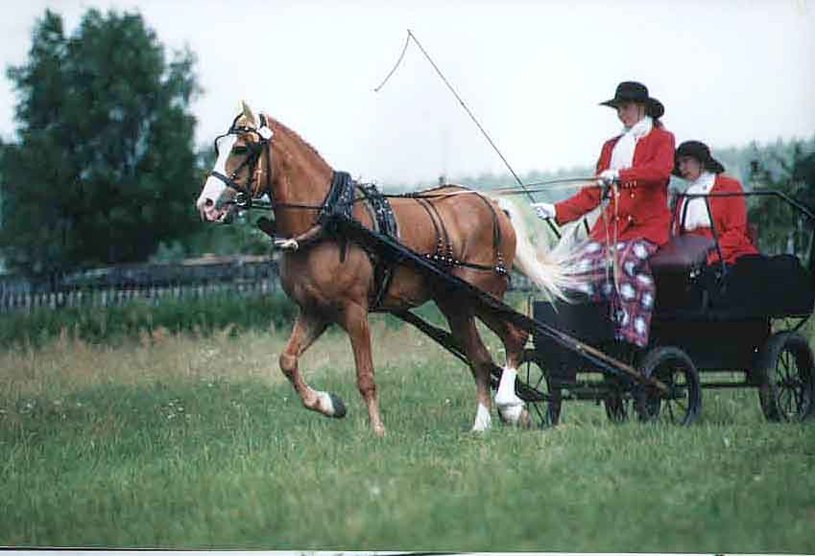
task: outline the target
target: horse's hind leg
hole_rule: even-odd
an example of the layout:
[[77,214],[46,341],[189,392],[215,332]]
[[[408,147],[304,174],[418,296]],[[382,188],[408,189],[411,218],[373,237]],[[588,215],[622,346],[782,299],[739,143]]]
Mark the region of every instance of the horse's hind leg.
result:
[[305,407],[331,417],[341,418],[345,416],[346,410],[345,405],[339,397],[331,393],[313,390],[303,379],[298,367],[298,359],[324,331],[327,326],[327,322],[318,316],[301,311],[297,318],[286,346],[280,356],[279,363],[281,370],[292,384]]
[[496,405],[501,416],[506,422],[527,427],[531,424],[531,419],[523,401],[518,397],[515,391],[515,384],[518,366],[529,335],[527,331],[520,328],[503,318],[489,311],[479,311],[478,316],[503,342],[506,353],[506,365],[503,370],[495,398]]
[[355,360],[357,376],[357,386],[368,410],[370,425],[377,436],[383,436],[385,432],[380,413],[378,397],[374,376],[374,372],[371,348],[371,341],[367,307],[354,303],[349,303],[342,312],[340,323],[349,335]]
[[493,366],[493,361],[478,332],[474,316],[466,300],[453,297],[436,298],[436,303],[447,319],[453,336],[459,341],[470,363],[470,367],[476,383],[477,391],[477,405],[473,431],[483,431],[489,429],[491,425],[490,409],[491,403],[489,385],[490,372]]

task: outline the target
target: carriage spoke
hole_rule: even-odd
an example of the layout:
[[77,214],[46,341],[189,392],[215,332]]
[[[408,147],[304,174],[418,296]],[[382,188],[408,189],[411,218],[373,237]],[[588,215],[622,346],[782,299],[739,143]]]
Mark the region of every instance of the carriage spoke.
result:
[[673,404],[669,402],[667,405],[668,420],[669,422],[673,422],[675,421],[673,409]]

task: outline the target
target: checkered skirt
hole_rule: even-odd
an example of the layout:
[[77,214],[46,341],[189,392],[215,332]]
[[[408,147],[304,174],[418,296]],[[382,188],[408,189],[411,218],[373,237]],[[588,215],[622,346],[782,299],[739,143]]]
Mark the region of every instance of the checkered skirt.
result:
[[[639,239],[607,245],[594,241],[588,242],[575,257],[575,269],[579,292],[587,295],[592,301],[609,301],[616,339],[644,347],[648,344],[651,317],[655,300],[655,284],[647,259],[657,250],[657,246],[649,241]],[[616,261],[616,268],[612,265],[612,261]]]

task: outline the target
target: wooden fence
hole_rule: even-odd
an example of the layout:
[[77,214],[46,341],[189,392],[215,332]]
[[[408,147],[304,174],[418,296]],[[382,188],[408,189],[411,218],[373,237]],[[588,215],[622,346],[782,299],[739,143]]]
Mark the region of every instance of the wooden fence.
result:
[[29,312],[38,308],[57,308],[82,306],[103,307],[122,305],[136,300],[156,304],[166,299],[192,299],[220,295],[259,296],[279,292],[278,262],[269,256],[243,256],[239,257],[208,257],[176,264],[127,265],[97,269],[71,274],[50,277],[46,280],[35,282],[12,276],[0,277],[0,313],[19,311]]
[[[84,272],[58,276],[39,282],[33,282],[13,276],[0,276],[0,314],[21,311],[29,312],[39,308],[54,309],[79,306],[102,307],[119,306],[137,300],[155,305],[166,299],[196,299],[219,295],[233,295],[245,297],[269,295],[280,291],[278,261],[270,256],[242,256],[238,257],[209,257],[172,264],[127,265],[89,270]],[[525,276],[513,274],[512,289],[518,291],[530,291],[532,287]]]

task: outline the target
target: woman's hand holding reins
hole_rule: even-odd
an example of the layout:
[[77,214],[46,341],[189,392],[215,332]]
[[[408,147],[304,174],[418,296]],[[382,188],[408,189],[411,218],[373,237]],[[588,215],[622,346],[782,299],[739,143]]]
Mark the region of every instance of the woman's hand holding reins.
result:
[[537,202],[535,203],[531,203],[531,206],[535,211],[538,217],[542,219],[548,219],[556,217],[556,209],[554,204],[543,202]]

